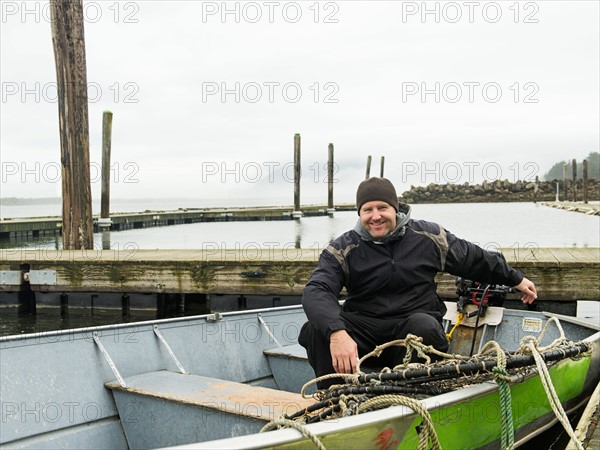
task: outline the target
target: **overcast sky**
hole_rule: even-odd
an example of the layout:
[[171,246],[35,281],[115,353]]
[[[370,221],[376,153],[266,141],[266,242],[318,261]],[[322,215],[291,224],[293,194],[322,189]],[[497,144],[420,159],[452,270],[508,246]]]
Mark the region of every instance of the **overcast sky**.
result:
[[[302,200],[327,202],[326,165],[328,143],[335,144],[336,201],[352,201],[357,183],[364,177],[367,155],[373,155],[372,175],[379,174],[379,157],[385,156],[385,175],[394,181],[400,194],[412,185],[451,182],[541,178],[554,162],[573,157],[580,159],[599,148],[599,1],[471,2],[336,1],[332,2],[293,2],[100,1],[84,2],[93,197],[99,197],[102,111],[113,111],[112,198],[283,198],[293,202],[293,136],[302,134]],[[59,165],[60,153],[55,69],[48,2],[2,1],[1,42],[1,125],[2,197],[60,197]]]

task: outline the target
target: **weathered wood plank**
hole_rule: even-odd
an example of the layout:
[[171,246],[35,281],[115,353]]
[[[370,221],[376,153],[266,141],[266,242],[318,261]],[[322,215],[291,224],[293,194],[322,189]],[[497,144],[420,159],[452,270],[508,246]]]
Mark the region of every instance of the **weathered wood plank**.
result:
[[[32,269],[57,271],[57,284],[52,286],[31,286],[36,291],[157,292],[274,295],[301,295],[305,284],[316,266],[320,251],[316,249],[294,249],[253,248],[241,250],[225,249],[193,250],[105,250],[69,251],[14,249],[0,251],[0,270],[18,270],[22,264],[29,264]],[[546,249],[503,249],[508,262],[536,283],[540,300],[600,300],[599,248],[570,250]],[[441,273],[436,279],[440,296],[449,298],[455,296],[454,277]],[[18,286],[0,286],[1,291],[17,290]],[[518,294],[512,294],[512,298],[518,298]]]

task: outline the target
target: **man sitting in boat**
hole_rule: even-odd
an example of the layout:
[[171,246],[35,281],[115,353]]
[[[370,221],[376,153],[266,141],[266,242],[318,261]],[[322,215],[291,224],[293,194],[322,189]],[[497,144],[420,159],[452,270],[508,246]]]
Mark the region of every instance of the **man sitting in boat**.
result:
[[[423,343],[442,351],[448,350],[448,344],[441,322],[447,309],[437,294],[434,278],[439,271],[486,283],[512,286],[523,293],[523,303],[532,303],[537,297],[535,285],[519,271],[512,268],[499,256],[486,251],[476,245],[455,236],[438,224],[421,220],[410,219],[410,206],[399,203],[395,188],[388,179],[373,177],[361,182],[355,195],[359,219],[354,229],[343,234],[331,242],[320,255],[319,261],[304,290],[302,304],[308,318],[299,335],[299,343],[306,348],[309,361],[317,377],[331,373],[354,373],[359,357],[373,350],[376,346],[393,340],[405,338],[409,333],[423,338]],[[392,346],[384,351],[376,363],[382,366],[393,367],[402,362],[404,349]],[[322,389],[342,381],[335,378],[319,381],[318,387]],[[348,295],[342,307],[338,304],[338,296],[344,286]]]

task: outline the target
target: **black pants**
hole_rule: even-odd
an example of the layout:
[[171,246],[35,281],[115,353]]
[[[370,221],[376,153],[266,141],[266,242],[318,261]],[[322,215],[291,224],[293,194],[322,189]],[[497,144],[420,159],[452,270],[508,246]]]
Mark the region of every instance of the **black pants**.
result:
[[[393,340],[403,339],[409,334],[422,337],[424,345],[432,345],[438,350],[446,352],[448,348],[448,342],[440,322],[430,315],[423,313],[416,313],[401,319],[379,319],[351,312],[341,312],[341,318],[349,334],[357,344],[359,358],[370,352],[377,346]],[[298,340],[301,345],[306,349],[309,362],[313,368],[317,377],[334,372],[330,350],[329,339],[321,333],[313,323],[307,321],[302,328]],[[383,352],[379,358],[373,357],[364,361],[363,365],[369,367],[393,367],[401,363],[405,355],[405,347],[390,347]],[[342,381],[337,379],[323,380],[317,384],[320,390]]]

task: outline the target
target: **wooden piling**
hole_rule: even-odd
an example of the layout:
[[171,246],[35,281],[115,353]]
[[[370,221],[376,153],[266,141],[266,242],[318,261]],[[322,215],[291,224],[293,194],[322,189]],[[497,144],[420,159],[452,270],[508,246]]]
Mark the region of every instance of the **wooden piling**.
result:
[[568,188],[567,169],[567,164],[563,164],[563,183],[564,197],[564,201],[568,201],[569,197],[568,196]]
[[112,120],[113,114],[109,111],[104,111],[103,114],[102,139],[102,164],[101,187],[101,213],[100,217],[106,219],[110,218],[110,174],[111,152],[112,130]]
[[110,250],[111,246],[111,232],[108,228],[103,228],[101,234],[102,232],[102,238],[101,236],[102,244],[102,249],[105,250]]
[[328,147],[328,163],[327,167],[328,185],[328,205],[327,207],[330,211],[334,209],[333,196],[333,179],[334,169],[333,171],[334,163],[334,146],[331,142]]
[[380,169],[380,177],[384,178],[384,169],[385,157],[383,156],[381,156]]
[[59,124],[61,148],[62,190],[63,200],[62,223],[63,249],[93,249],[93,231],[90,178],[88,105],[86,63],[84,32],[83,5],[82,0],[50,0],[51,27],[57,77],[57,93],[59,113]]
[[366,174],[365,179],[371,178],[370,177],[371,162],[372,158],[370,154],[367,159],[366,172]]
[[95,308],[97,304],[98,306],[98,294],[92,294],[90,297],[90,302],[91,308],[90,312],[93,317],[95,314]]
[[584,159],[583,162],[582,179],[583,177],[583,203],[586,204],[588,203],[588,163],[586,159]]
[[123,294],[121,298],[122,313],[122,317],[130,317],[130,298],[128,294]]
[[301,138],[299,133],[294,135],[294,211],[298,213],[301,209],[300,204],[300,188],[301,166]]
[[[31,285],[28,279],[23,278],[21,282],[17,296],[18,300],[18,307],[17,312],[19,316],[36,315],[36,294],[33,290]],[[24,264],[20,264],[19,268],[24,273],[29,272],[31,265],[26,263]]]
[[63,292],[60,296],[60,314],[62,318],[68,317],[69,314],[68,309],[68,294],[64,293]]
[[576,159],[572,159],[572,171],[573,195],[573,202],[577,202],[577,166]]

